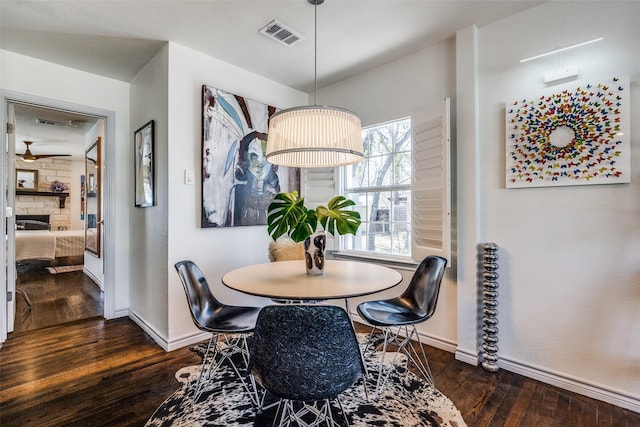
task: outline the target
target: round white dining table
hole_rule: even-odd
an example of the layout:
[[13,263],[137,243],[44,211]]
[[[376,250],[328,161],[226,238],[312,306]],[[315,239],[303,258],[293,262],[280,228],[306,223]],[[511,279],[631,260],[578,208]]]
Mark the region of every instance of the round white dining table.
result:
[[376,264],[345,260],[326,260],[324,275],[307,275],[304,260],[294,260],[292,261],[281,261],[245,266],[226,273],[222,278],[223,284],[230,288],[247,294],[275,299],[302,300],[342,299],[367,295],[388,289],[402,282],[402,275],[394,269]]

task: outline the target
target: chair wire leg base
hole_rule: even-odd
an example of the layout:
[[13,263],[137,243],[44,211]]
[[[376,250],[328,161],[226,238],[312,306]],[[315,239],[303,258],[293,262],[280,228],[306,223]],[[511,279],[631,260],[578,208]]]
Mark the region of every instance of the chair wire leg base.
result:
[[[224,355],[224,357],[231,365],[237,377],[241,382],[249,396],[254,407],[258,409],[261,408],[261,403],[257,386],[253,377],[248,373],[247,369],[249,362],[249,350],[246,334],[242,334],[229,339],[225,334],[225,342],[227,345],[227,351]],[[240,352],[242,360],[244,375],[241,371],[241,368],[239,368],[232,358],[233,354]]]
[[209,359],[214,357],[210,355],[213,341],[218,339],[217,334],[212,334],[209,340],[202,362],[200,366],[200,373],[194,385],[192,386],[193,390],[192,403],[195,403],[199,398],[202,392],[203,380],[207,373],[210,369],[212,361]]
[[[385,369],[384,364],[388,345],[391,344],[397,347],[393,358],[390,365],[394,364],[399,354],[402,353],[407,357],[407,371],[409,368],[409,363],[413,364],[424,378],[430,385],[434,386],[434,382],[424,349],[415,325],[411,325],[411,329],[409,332],[409,326],[405,325],[393,332],[390,328],[383,328],[384,334],[384,340],[378,376],[376,383],[375,394],[377,398],[380,391],[384,386],[390,375],[391,368]],[[415,336],[420,352],[415,349],[412,339]],[[403,335],[399,334],[404,331]]]
[[[247,371],[249,352],[246,334],[241,334],[230,337],[225,334],[213,334],[210,339],[201,366],[201,371],[194,387],[194,392],[192,398],[193,403],[197,402],[204,390],[206,384],[225,361],[229,363],[238,378],[249,395],[253,405],[258,409],[261,403],[259,397],[257,386],[252,376],[242,373]],[[233,355],[238,353],[242,356],[240,362],[245,366],[240,368],[237,363],[232,359]],[[220,346],[220,335],[222,335],[224,342],[224,346]]]
[[366,340],[364,344],[364,348],[362,349],[362,353],[365,354],[369,348],[369,346],[372,346],[372,352],[375,352],[375,347],[373,344],[373,338],[375,334],[375,332],[378,328],[374,325],[371,330],[367,336]]
[[[318,426],[324,423],[331,427],[342,427],[334,419],[329,399],[323,401],[309,402],[301,402],[286,400],[282,400],[278,408],[274,422],[278,419],[278,415],[281,413],[278,423],[279,427],[289,426],[310,427]],[[338,399],[339,406],[347,426],[349,426],[348,420],[340,402]],[[310,416],[314,416],[314,420],[309,420]]]

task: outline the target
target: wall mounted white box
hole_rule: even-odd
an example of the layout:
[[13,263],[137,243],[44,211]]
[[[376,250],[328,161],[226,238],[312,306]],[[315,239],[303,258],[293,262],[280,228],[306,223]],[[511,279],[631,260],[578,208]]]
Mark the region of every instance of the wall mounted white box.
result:
[[559,80],[570,78],[578,75],[578,68],[564,68],[558,71],[546,74],[545,74],[544,78],[544,82],[547,83],[553,82]]

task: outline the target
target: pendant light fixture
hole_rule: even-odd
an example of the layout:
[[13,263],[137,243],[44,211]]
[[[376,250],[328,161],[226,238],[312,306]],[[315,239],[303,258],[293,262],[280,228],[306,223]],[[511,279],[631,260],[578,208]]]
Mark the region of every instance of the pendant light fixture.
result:
[[277,112],[270,117],[266,153],[266,159],[273,164],[294,167],[332,167],[358,163],[363,159],[363,146],[361,134],[361,120],[355,113],[342,108],[326,106],[320,106],[316,105],[317,83],[317,6],[322,4],[325,0],[306,0],[314,6],[315,31],[314,36],[314,105],[291,108]]

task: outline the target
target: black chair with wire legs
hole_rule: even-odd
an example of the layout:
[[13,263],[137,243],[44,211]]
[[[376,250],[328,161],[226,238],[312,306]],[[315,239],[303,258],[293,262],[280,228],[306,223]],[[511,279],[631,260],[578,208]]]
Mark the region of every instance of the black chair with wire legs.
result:
[[201,372],[194,387],[193,399],[194,403],[200,396],[206,382],[224,362],[229,363],[251,397],[254,404],[258,405],[256,389],[252,379],[248,375],[248,362],[249,354],[247,340],[247,336],[253,332],[260,307],[234,306],[224,304],[217,300],[211,291],[207,281],[199,267],[193,261],[185,260],[174,264],[184,287],[193,322],[202,331],[210,332],[211,336],[201,366]]
[[[407,363],[411,362],[428,382],[433,385],[434,383],[425,352],[415,325],[424,322],[433,316],[435,311],[442,279],[446,268],[447,260],[437,256],[427,256],[420,264],[416,270],[409,285],[401,295],[391,299],[364,302],[358,305],[357,310],[359,314],[363,319],[374,327],[371,333],[369,343],[376,328],[382,329],[384,339],[378,378],[376,384],[376,396],[387,380],[390,372],[384,372],[383,366],[387,349],[390,344],[397,347],[394,357],[394,361],[401,352],[407,356]],[[420,353],[412,345],[413,337],[417,341]]]
[[330,401],[336,399],[348,425],[348,422],[338,395],[352,386],[364,373],[364,364],[354,330],[348,315],[341,307],[330,305],[274,305],[263,308],[258,318],[251,347],[250,369],[256,381],[267,391],[280,400],[273,424],[284,425],[314,426],[324,422],[332,426],[339,426],[332,414]]

